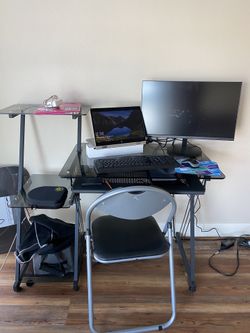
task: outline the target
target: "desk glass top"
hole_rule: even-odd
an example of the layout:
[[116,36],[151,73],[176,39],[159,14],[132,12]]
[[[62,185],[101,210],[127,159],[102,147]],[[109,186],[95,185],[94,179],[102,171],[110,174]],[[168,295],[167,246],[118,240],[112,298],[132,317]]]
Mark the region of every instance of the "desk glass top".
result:
[[[77,152],[77,147],[75,147],[64,165],[59,174],[60,177],[67,178],[90,177],[97,177],[94,168],[94,162],[95,158],[90,158],[87,156],[86,149],[87,144],[83,143],[81,146],[81,152]],[[166,150],[162,148],[157,144],[148,144],[144,146],[143,154],[154,155],[162,155],[166,154]],[[213,177],[213,176],[202,175],[196,176],[202,179],[224,179],[225,176],[222,172],[222,175]],[[201,161],[209,160],[209,158],[203,153],[198,159]],[[171,172],[175,172],[172,169]]]
[[[94,169],[94,158],[89,158],[86,153],[86,144],[81,144],[81,152],[77,152],[77,147],[74,148],[68,159],[62,169],[59,176],[65,178],[71,178],[75,179],[72,189],[72,193],[101,193],[109,190],[106,184],[102,182],[101,176],[97,176]],[[205,193],[205,183],[201,179],[209,180],[214,178],[210,177],[199,177],[196,175],[182,174],[176,176],[176,181],[165,179],[152,181],[152,185],[161,187],[171,193],[176,194],[191,194],[200,195]],[[166,151],[156,145],[147,145],[144,150],[145,154],[157,155],[161,153],[166,155]],[[124,186],[124,184],[112,184],[112,188],[117,187]],[[209,159],[204,154],[201,159]],[[220,178],[223,179],[224,175]]]

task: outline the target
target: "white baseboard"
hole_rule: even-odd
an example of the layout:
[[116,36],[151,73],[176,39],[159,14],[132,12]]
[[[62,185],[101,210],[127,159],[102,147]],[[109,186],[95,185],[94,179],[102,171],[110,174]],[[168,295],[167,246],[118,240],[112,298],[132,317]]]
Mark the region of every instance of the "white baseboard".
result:
[[[239,219],[231,219],[226,223],[220,223],[219,221],[215,221],[218,223],[203,223],[199,222],[198,225],[205,231],[215,228],[217,229],[221,237],[237,237],[244,234],[250,234],[250,223],[247,219],[243,219],[237,218]],[[82,199],[81,203],[83,211],[84,212],[93,200],[94,200],[101,194],[96,194],[81,194]],[[199,228],[195,227],[195,236],[198,237],[218,238],[218,235],[215,230],[208,232],[202,232]],[[163,228],[164,224],[164,214],[159,213],[156,218],[159,223],[160,227]],[[177,232],[180,230],[181,222],[175,222],[175,228]],[[175,221],[181,221],[181,217],[177,217]],[[189,237],[189,232],[185,235]]]
[[[218,234],[222,237],[237,237],[241,235],[244,235],[249,234],[250,236],[250,224],[248,223],[237,223],[233,224],[229,223],[231,224],[213,224],[205,225],[199,224],[203,231],[203,233],[199,228],[195,227],[195,236],[198,237],[219,238]],[[177,223],[175,226],[176,232],[180,231],[180,224]],[[213,228],[216,228],[218,232],[219,233],[217,233]],[[186,235],[187,236],[189,236],[189,229]]]

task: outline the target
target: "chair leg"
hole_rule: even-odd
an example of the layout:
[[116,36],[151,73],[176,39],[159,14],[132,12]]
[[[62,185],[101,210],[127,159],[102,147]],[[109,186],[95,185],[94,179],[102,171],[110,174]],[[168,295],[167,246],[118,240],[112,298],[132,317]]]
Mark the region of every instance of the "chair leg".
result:
[[175,286],[175,282],[174,265],[174,261],[173,244],[172,229],[172,225],[169,221],[168,223],[168,241],[170,246],[169,247],[169,269],[170,281],[171,301],[170,300],[172,310],[172,314],[170,319],[164,324],[163,325],[163,329],[165,329],[172,325],[173,321],[174,322],[176,315],[176,305]]
[[[172,313],[170,319],[166,322],[160,325],[156,325],[140,327],[130,329],[113,331],[109,331],[109,333],[131,333],[150,332],[158,330],[164,330],[171,326],[175,319],[176,313],[175,285],[174,276],[174,264],[173,249],[172,230],[172,226],[169,222],[168,229],[168,240],[170,245],[169,250],[169,267],[170,281],[171,299],[171,303]],[[99,333],[95,330],[94,325],[93,300],[92,279],[92,253],[90,236],[87,231],[85,238],[86,240],[86,245],[87,267],[87,278],[88,300],[88,314],[90,333]]]
[[[140,327],[130,329],[114,331],[108,331],[111,333],[126,333],[130,332],[133,333],[146,332],[150,332],[159,330],[165,330],[172,325],[175,319],[176,313],[175,287],[174,276],[174,263],[173,248],[173,244],[171,224],[170,223],[168,230],[169,252],[169,267],[170,281],[171,299],[171,303],[172,313],[170,319],[166,322],[160,325],[156,325]],[[91,333],[98,333],[94,327],[94,319],[93,300],[92,277],[92,253],[90,235],[86,235],[86,244],[87,266],[87,277],[88,299],[88,308],[89,328]]]
[[88,301],[88,314],[89,326],[91,333],[97,333],[97,332],[94,328],[94,324],[93,305],[93,300],[92,281],[92,255],[91,244],[90,235],[88,234],[87,233],[85,237],[86,245],[86,249],[87,269],[87,281]]

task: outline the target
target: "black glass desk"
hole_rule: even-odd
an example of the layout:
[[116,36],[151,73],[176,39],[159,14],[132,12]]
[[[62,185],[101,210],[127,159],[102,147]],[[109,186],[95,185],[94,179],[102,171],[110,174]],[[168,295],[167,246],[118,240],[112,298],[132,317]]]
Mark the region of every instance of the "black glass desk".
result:
[[[177,243],[186,270],[188,282],[188,287],[190,291],[196,291],[195,266],[195,200],[196,196],[203,195],[205,192],[206,181],[211,179],[211,177],[207,177],[202,180],[197,175],[179,175],[176,180],[169,180],[153,181],[152,185],[157,186],[165,190],[174,195],[188,195],[190,199],[189,206],[189,227],[190,235],[189,240],[190,252],[189,257],[184,250],[182,236],[179,231],[175,233]],[[111,189],[104,183],[102,183],[95,173],[93,166],[93,159],[87,157],[86,150],[86,145],[82,143],[80,153],[75,146],[59,175],[64,178],[71,178],[72,184],[72,192],[78,195],[81,193],[102,193]],[[146,145],[143,151],[147,154],[150,153],[155,154],[166,153],[162,149],[155,145]],[[112,188],[126,186],[123,184],[112,184]],[[207,159],[207,156],[201,156],[200,159]]]

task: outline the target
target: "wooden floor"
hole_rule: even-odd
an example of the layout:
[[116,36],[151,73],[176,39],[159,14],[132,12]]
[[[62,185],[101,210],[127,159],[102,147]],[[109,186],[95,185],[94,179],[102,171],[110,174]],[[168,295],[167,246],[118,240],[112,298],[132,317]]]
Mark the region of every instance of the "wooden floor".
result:
[[[198,240],[197,245],[197,291],[192,294],[188,293],[186,280],[179,253],[175,250],[176,289],[177,297],[177,317],[173,325],[167,332],[180,333],[233,333],[250,333],[250,250],[240,250],[240,268],[238,274],[232,277],[224,277],[210,269],[208,265],[208,258],[219,245],[216,241]],[[128,328],[134,325],[151,324],[164,321],[169,306],[165,306],[165,297],[169,290],[165,286],[167,271],[166,259],[149,262],[145,262],[106,266],[95,264],[93,269],[95,294],[94,293],[96,325],[101,331],[108,329]],[[80,282],[80,288],[78,292],[72,290],[71,282],[47,283],[38,283],[30,288],[24,284],[23,289],[19,294],[12,291],[14,264],[13,256],[11,254],[0,276],[0,333],[69,333],[88,332],[87,316],[86,283],[85,267],[83,267]],[[216,263],[222,268],[228,271],[232,270],[235,262],[235,249],[230,249],[216,258]],[[4,256],[0,255],[0,265],[3,260]]]

